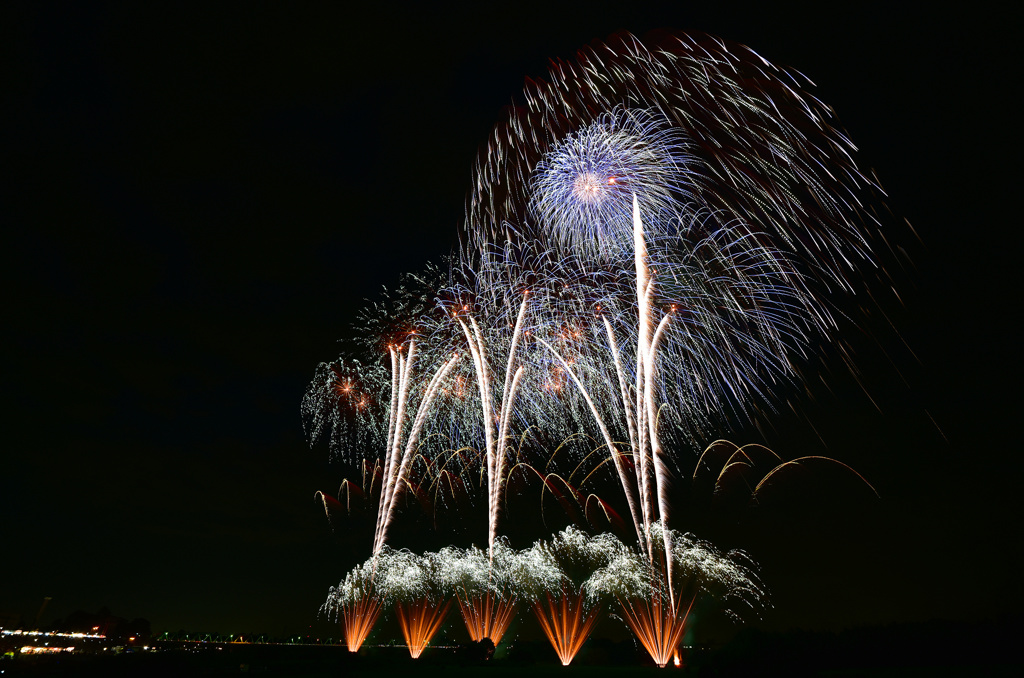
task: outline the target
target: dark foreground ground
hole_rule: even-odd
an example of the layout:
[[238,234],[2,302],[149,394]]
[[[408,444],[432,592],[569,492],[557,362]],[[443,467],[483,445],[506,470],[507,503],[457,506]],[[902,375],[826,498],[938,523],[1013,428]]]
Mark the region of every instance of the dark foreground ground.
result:
[[580,676],[609,677],[668,674],[722,678],[771,676],[841,678],[872,676],[883,678],[948,678],[963,676],[1024,676],[1024,659],[1018,649],[1024,625],[1017,620],[972,625],[940,622],[854,629],[838,634],[801,632],[769,633],[748,628],[723,647],[688,651],[681,668],[658,669],[632,640],[617,642],[599,638],[589,640],[569,668],[560,665],[547,642],[516,642],[500,648],[495,657],[485,661],[476,646],[429,648],[419,660],[411,660],[403,647],[370,647],[354,655],[341,646],[255,645],[224,644],[164,645],[160,651],[109,656],[74,655],[35,657],[17,656],[0,660],[1,676],[82,676],[141,677],[257,675],[266,676],[376,678],[404,672],[410,676],[438,676],[464,678],[486,674],[494,678],[542,678],[546,676]]

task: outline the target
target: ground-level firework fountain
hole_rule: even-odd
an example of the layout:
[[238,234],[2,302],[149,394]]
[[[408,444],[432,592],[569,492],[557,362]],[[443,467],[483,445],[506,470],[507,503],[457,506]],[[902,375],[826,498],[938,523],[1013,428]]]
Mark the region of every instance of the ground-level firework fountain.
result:
[[478,642],[489,638],[494,645],[499,644],[516,614],[516,598],[489,593],[470,597],[458,595],[456,599],[463,619],[471,640]]
[[366,640],[380,615],[382,607],[380,601],[372,595],[367,595],[354,603],[342,606],[342,615],[346,644],[350,652],[357,652]]
[[434,569],[440,580],[440,588],[453,596],[456,601],[470,638],[476,643],[488,638],[497,647],[516,614],[517,597],[515,583],[512,579],[512,568],[517,554],[500,538],[485,552],[474,547],[464,550],[448,547],[429,557],[436,562]]
[[396,603],[396,610],[402,633],[412,658],[418,658],[441,627],[447,614],[451,601],[439,602],[426,597],[409,603]]
[[660,595],[655,594],[651,599],[634,599],[623,601],[620,605],[624,620],[658,666],[664,668],[674,656],[678,666],[679,648],[690,610],[688,605],[684,611],[681,607],[682,599],[678,599],[674,606]]
[[[356,643],[349,639],[349,649],[355,652],[385,605],[392,604],[410,655],[419,657],[443,624],[448,611],[455,602],[470,609],[466,614],[467,629],[474,642],[488,638],[497,646],[518,601],[529,606],[562,664],[569,665],[604,614],[609,601],[619,608],[626,623],[658,664],[664,665],[678,648],[690,608],[701,596],[717,599],[734,615],[742,608],[755,609],[762,605],[764,591],[742,552],[721,553],[709,544],[687,535],[667,530],[673,550],[665,555],[662,527],[653,525],[651,542],[661,564],[670,557],[675,566],[677,591],[685,592],[685,606],[670,607],[664,566],[651,567],[647,552],[627,546],[610,533],[593,536],[571,527],[518,552],[499,541],[495,550],[498,567],[491,586],[503,588],[502,597],[491,594],[503,612],[474,616],[471,609],[489,596],[480,590],[471,598],[469,594],[488,560],[483,551],[473,548],[463,551],[452,547],[419,555],[387,548],[352,570],[338,587],[332,589],[326,610],[342,616]],[[475,623],[473,619],[504,620],[503,628]],[[375,589],[363,587],[372,576]]]
[[587,607],[582,593],[573,593],[564,590],[554,598],[550,593],[545,593],[544,600],[534,603],[533,609],[545,635],[555,650],[562,664],[566,666],[570,664],[590,634],[599,619],[599,614],[603,611],[598,607]]

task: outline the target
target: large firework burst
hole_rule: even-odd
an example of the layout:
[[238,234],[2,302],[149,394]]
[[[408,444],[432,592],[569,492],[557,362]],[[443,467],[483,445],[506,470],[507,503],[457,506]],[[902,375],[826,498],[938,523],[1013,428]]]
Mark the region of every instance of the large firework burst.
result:
[[637,195],[642,213],[659,223],[669,223],[678,220],[688,185],[685,174],[688,160],[678,129],[651,111],[617,107],[579,130],[569,133],[555,144],[536,166],[531,181],[531,210],[538,221],[551,229],[553,237],[563,249],[581,251],[600,256],[630,249],[632,242],[632,200]]
[[[638,162],[638,150],[659,149],[645,157],[659,157],[657,175],[663,178],[678,170],[682,175],[658,188],[696,211],[718,215],[721,223],[737,221],[776,238],[775,249],[787,249],[816,264],[825,277],[844,282],[869,251],[865,237],[876,225],[868,196],[878,185],[858,169],[852,158],[854,148],[828,108],[805,90],[812,83],[801,75],[775,66],[747,47],[702,34],[666,33],[640,38],[624,32],[580,50],[575,59],[553,61],[547,79],[527,80],[522,105],[508,110],[476,160],[467,208],[466,234],[478,250],[508,239],[540,235],[531,216],[529,189],[523,179],[565,164],[574,149],[589,149],[589,156],[605,158],[597,165],[608,170],[624,167],[649,177],[650,162]],[[594,166],[577,160],[567,166],[575,175],[562,175],[556,184],[571,187]],[[594,173],[596,185],[615,177],[612,172]],[[581,213],[589,209],[586,201],[577,201]],[[643,180],[627,185],[646,186]]]

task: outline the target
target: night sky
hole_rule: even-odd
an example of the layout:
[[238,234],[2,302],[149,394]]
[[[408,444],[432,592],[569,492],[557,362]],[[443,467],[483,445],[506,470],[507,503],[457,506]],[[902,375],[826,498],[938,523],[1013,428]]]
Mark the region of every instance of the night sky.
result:
[[[1020,492],[1017,213],[1011,211],[1018,125],[1009,18],[856,9],[848,15],[788,9],[775,3],[708,9],[693,3],[598,2],[567,8],[552,2],[500,3],[502,9],[454,11],[426,2],[414,11],[379,2],[357,10],[290,4],[183,9],[172,3],[14,4],[4,10],[0,209],[4,241],[3,462],[0,472],[0,611],[33,617],[44,596],[54,598],[42,622],[104,605],[122,618],[147,617],[157,630],[302,632],[311,625],[330,585],[370,552],[358,525],[326,520],[314,491],[334,492],[349,469],[305,442],[298,405],[318,362],[333,359],[364,299],[455,247],[475,151],[528,77],[544,77],[547,62],[618,31],[669,28],[706,32],[749,45],[769,60],[807,74],[859,147],[858,164],[877,172],[893,214],[885,227],[914,263],[896,276],[903,303],[891,317],[910,349],[861,341],[861,378],[878,408],[848,379],[798,395],[800,417],[783,406],[764,430],[722,431],[740,442],[765,442],[786,458],[824,453],[857,467],[882,495],[869,501],[841,482],[831,504],[809,495],[789,511],[704,520],[761,561],[776,604],[760,623],[769,628],[841,629],[855,625],[938,619],[976,621],[1014,614],[1021,604]],[[414,547],[440,548],[449,541],[421,537]],[[482,509],[460,518],[484,521]]]

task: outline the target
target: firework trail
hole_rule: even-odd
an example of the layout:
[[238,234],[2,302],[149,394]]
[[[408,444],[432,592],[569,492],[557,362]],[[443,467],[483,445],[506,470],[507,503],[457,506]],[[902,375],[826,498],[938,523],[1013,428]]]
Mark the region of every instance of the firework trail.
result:
[[[655,329],[650,303],[653,283],[647,259],[647,253],[638,199],[634,196],[632,212],[637,305],[637,346],[636,351],[635,410],[628,396],[626,382],[616,353],[615,360],[617,379],[622,397],[622,407],[627,419],[633,451],[633,468],[640,470],[631,478],[601,416],[585,386],[566,361],[554,348],[541,340],[549,350],[557,356],[589,405],[595,421],[601,431],[613,461],[631,512],[641,550],[646,550],[652,563],[654,558],[653,544],[649,538],[652,527],[656,520],[662,524],[663,539],[669,539],[663,525],[668,516],[666,485],[668,481],[659,434],[657,405],[654,395],[656,350],[670,316],[664,316]],[[673,559],[665,558],[670,604],[675,609],[673,581]],[[606,323],[610,347],[616,347],[615,336],[610,324]],[[637,514],[634,490],[639,492],[642,524]],[[656,502],[652,497],[652,492],[656,494]]]
[[[515,406],[526,369],[520,354],[530,297],[524,286],[515,292],[517,312],[506,325],[506,313],[490,314],[488,304],[475,297],[471,283],[475,272],[454,265],[444,281],[435,276],[411,276],[382,302],[363,312],[363,343],[354,353],[379,354],[382,349],[374,335],[387,338],[386,353],[390,358],[390,371],[371,358],[344,358],[320,365],[303,401],[304,422],[311,442],[327,436],[333,452],[358,462],[367,451],[383,448],[381,496],[374,542],[375,550],[383,546],[411,465],[418,461],[417,443],[429,439],[443,440],[443,446],[454,450],[443,466],[441,482],[465,474],[466,467],[479,461],[486,490],[489,544],[495,543],[508,460],[507,443],[514,435],[513,424],[527,419]],[[504,356],[500,372],[492,362],[495,356]],[[434,374],[430,379],[418,377],[417,372]],[[469,361],[459,361],[458,355],[469,355]]]
[[454,355],[436,371],[426,388],[411,426],[405,439],[405,448],[402,452],[402,433],[405,422],[405,415],[415,355],[415,342],[410,342],[407,354],[403,357],[396,348],[391,350],[391,356],[393,377],[388,439],[390,455],[386,458],[384,473],[386,483],[382,489],[373,552],[378,552],[384,545],[397,502],[408,474],[427,415],[440,386],[459,358],[458,354]]
[[[876,498],[880,496],[874,486],[862,475],[851,467],[837,460],[827,457],[813,455],[790,460],[785,460],[772,450],[760,444],[747,444],[741,446],[727,440],[717,440],[707,446],[700,456],[694,470],[692,480],[694,485],[698,484],[698,476],[710,477],[714,475],[713,490],[717,494],[722,488],[723,481],[732,473],[753,470],[754,476],[747,476],[747,483],[755,485],[750,492],[751,499],[755,498],[763,485],[788,469],[808,464],[813,464],[840,469],[858,479]],[[720,463],[719,472],[715,474],[711,463]],[[720,462],[715,462],[713,457],[718,457]]]
[[492,401],[493,395],[487,349],[480,327],[473,316],[469,316],[469,327],[460,316],[457,320],[466,338],[476,371],[476,381],[479,388],[482,424],[485,434],[485,453],[488,505],[489,547],[492,553],[497,537],[497,526],[507,462],[506,452],[512,408],[524,368],[516,365],[516,350],[521,338],[523,323],[528,304],[528,293],[524,295],[513,329],[501,397],[496,409]]

